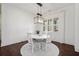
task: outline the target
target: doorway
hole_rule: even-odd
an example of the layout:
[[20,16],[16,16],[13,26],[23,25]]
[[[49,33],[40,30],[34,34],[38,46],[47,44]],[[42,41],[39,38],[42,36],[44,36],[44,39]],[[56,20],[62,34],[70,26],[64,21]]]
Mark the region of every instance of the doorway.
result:
[[57,12],[59,13],[55,13],[53,16],[53,28],[52,26],[53,30],[53,39],[52,40],[57,42],[64,43],[65,41],[65,16],[64,12]]

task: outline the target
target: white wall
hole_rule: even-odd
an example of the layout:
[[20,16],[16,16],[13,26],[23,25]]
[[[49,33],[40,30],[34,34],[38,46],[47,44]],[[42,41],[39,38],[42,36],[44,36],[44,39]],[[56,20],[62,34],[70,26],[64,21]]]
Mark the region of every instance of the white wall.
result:
[[[54,18],[51,19],[55,20],[53,19],[57,17],[60,19],[57,20],[57,24],[56,27],[57,25],[57,30],[59,31],[55,32],[54,29],[53,27],[53,33],[52,31],[53,35],[52,37],[54,38],[52,40],[62,43],[63,43],[64,39],[64,12],[63,11],[55,14],[53,14],[53,16]],[[54,26],[54,25],[53,24],[53,26]]]
[[[0,14],[0,42],[1,40],[1,12]],[[0,43],[0,45],[1,45],[1,44]]]
[[1,12],[0,14],[0,41],[1,39]]
[[2,42],[1,46],[5,46],[11,44],[19,42],[26,40],[28,39],[26,39],[27,35],[27,32],[32,32],[33,30],[33,17],[30,13],[16,7],[17,6],[13,6],[10,4],[2,4],[2,29],[1,27],[2,31]]
[[[54,14],[60,13],[59,12],[64,12],[65,14],[64,14],[64,19],[66,20],[64,21],[65,23],[63,25],[65,25],[65,36],[63,40],[64,41],[63,43],[70,44],[70,45],[74,45],[74,42],[75,42],[75,38],[74,38],[74,4],[73,5],[71,5],[58,9],[52,11],[51,13],[48,14],[47,16],[52,18]],[[60,42],[61,40],[58,40],[58,41],[54,39],[51,39],[55,41]],[[54,37],[52,36],[52,37]],[[48,15],[49,15],[49,16]],[[53,32],[52,32],[53,33]],[[53,34],[54,35],[54,34]],[[56,35],[57,36],[57,35]]]
[[75,16],[74,9],[74,5],[73,5],[69,7],[65,10],[65,43],[69,44],[74,45],[75,41],[75,31],[74,28],[75,30],[75,26],[74,19],[75,21],[74,14]]
[[[0,41],[1,39],[1,3],[0,5]],[[1,45],[1,44],[0,43],[0,45]]]
[[[2,44],[1,45],[3,46],[15,43],[26,40],[27,32],[32,32],[33,30],[33,21],[32,18],[33,20],[33,15],[29,14],[29,12],[27,12],[15,7],[16,6],[12,6],[11,4],[3,4],[2,7]],[[54,16],[52,14],[57,13],[63,11],[65,12],[65,36],[64,43],[74,45],[75,40],[74,39],[74,5],[72,5],[62,8],[56,10],[51,13],[51,17]],[[58,42],[60,42],[59,40]]]
[[72,45],[74,45],[75,40],[74,36],[75,38],[74,33],[74,28],[75,30],[74,21],[74,5],[70,5],[72,6],[69,6],[65,8],[63,8],[63,9],[65,13],[65,36],[64,43]]
[[79,52],[79,4],[75,4],[75,51]]

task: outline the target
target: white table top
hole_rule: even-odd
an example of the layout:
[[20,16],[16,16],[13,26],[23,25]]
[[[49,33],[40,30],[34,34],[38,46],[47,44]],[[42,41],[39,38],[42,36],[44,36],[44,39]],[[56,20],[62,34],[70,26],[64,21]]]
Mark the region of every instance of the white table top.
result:
[[45,39],[50,38],[48,37],[50,36],[45,34],[41,35],[33,34],[35,35],[31,35],[31,38],[41,39]]

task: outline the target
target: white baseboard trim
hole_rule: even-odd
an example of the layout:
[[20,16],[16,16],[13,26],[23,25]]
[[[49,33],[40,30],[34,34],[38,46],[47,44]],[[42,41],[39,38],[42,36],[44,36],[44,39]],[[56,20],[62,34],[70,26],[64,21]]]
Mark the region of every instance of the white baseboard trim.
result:
[[76,46],[75,48],[75,52],[79,52],[79,50]]

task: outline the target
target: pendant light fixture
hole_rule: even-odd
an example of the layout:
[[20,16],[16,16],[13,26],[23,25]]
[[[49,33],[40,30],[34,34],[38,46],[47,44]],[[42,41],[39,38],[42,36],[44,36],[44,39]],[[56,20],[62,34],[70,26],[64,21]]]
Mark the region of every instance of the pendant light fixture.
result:
[[43,5],[40,3],[35,3],[38,5],[39,9],[37,15],[36,13],[36,17],[34,17],[35,23],[39,23],[43,24],[43,19],[44,19],[41,11],[43,11],[41,9]]

